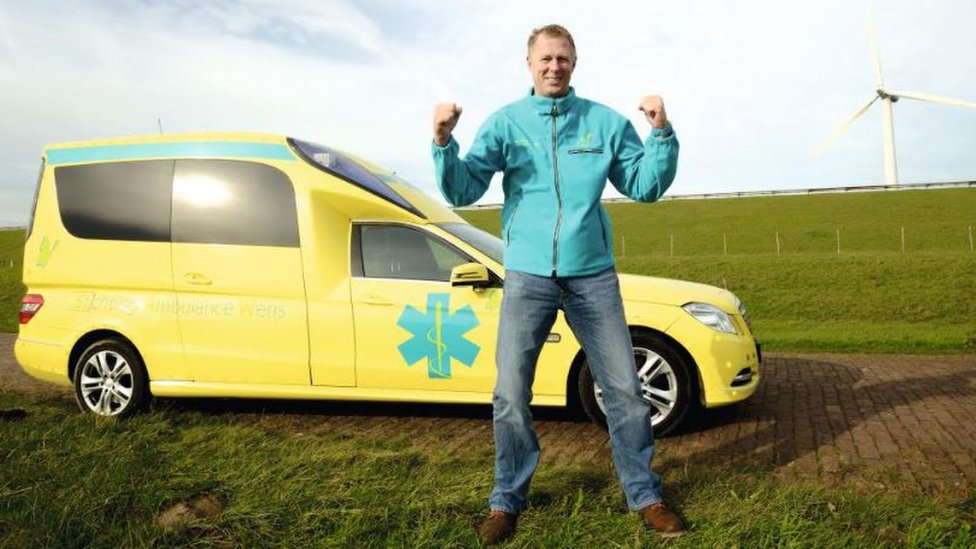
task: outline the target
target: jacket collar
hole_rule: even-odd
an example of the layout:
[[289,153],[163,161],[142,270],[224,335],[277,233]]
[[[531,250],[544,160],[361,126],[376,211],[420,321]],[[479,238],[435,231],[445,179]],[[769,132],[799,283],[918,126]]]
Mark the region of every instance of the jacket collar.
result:
[[530,88],[527,100],[535,111],[546,115],[550,115],[554,103],[558,114],[563,114],[569,111],[573,106],[576,101],[576,97],[574,87],[570,86],[566,95],[558,98],[552,98],[535,95],[534,88]]

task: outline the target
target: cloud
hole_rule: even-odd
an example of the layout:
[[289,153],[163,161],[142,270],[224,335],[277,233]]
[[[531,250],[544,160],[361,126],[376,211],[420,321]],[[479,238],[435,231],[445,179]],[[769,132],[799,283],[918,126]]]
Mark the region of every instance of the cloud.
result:
[[[237,130],[284,133],[343,148],[389,166],[435,195],[429,154],[432,106],[443,99],[459,102],[466,108],[456,134],[465,150],[482,121],[495,109],[525,94],[531,83],[524,62],[528,31],[554,21],[573,31],[581,57],[573,82],[580,95],[602,102],[629,116],[642,134],[647,130],[635,107],[642,94],[662,93],[682,143],[681,167],[672,194],[881,183],[881,120],[875,106],[822,156],[810,161],[807,153],[874,92],[862,5],[836,0],[807,5],[763,0],[722,3],[703,0],[618,2],[478,0],[436,4],[421,0],[304,1],[300,0],[114,1],[81,4],[59,0],[7,3],[0,10],[0,170],[0,222],[26,221],[42,147],[47,143],[157,132],[157,118],[167,132]],[[923,9],[908,0],[873,2],[886,82],[892,87],[976,100],[976,37],[967,27],[976,17],[976,5],[968,0],[946,0]],[[899,169],[904,182],[976,178],[976,111],[902,100],[894,106]],[[484,201],[501,200],[500,185],[494,185]]]

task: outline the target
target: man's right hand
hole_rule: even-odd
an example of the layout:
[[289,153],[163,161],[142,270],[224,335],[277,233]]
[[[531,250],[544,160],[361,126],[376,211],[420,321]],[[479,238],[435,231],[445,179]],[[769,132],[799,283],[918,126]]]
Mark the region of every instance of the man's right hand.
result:
[[456,126],[462,111],[461,107],[455,103],[441,103],[436,105],[434,112],[433,129],[434,127],[434,142],[439,146],[445,146],[449,141],[452,131]]

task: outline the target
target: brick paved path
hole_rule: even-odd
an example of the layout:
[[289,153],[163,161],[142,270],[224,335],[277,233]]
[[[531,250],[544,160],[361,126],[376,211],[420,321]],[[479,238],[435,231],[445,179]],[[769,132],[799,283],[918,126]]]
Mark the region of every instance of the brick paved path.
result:
[[[826,484],[865,483],[873,487],[908,483],[928,492],[964,492],[976,483],[976,356],[806,355],[772,354],[765,358],[763,382],[754,397],[741,405],[704,412],[690,431],[659,441],[656,468],[708,466],[769,472],[785,480],[816,476]],[[233,414],[241,420],[268,423],[300,433],[326,430],[353,434],[398,436],[419,445],[440,445],[446,453],[476,446],[491,454],[492,437],[489,407],[326,402],[287,402],[209,400],[168,402],[167,406]],[[610,464],[607,434],[590,423],[578,421],[562,410],[538,409],[536,423],[545,462],[567,464],[590,463]],[[60,396],[70,401],[71,390],[37,382],[22,373],[13,361],[13,335],[0,333],[0,391]]]

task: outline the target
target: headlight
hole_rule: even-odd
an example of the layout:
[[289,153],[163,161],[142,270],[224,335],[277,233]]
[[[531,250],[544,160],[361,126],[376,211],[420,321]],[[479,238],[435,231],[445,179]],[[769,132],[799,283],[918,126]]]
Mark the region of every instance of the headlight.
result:
[[699,321],[715,330],[732,334],[736,334],[737,332],[731,319],[724,311],[713,305],[705,303],[693,302],[684,305],[682,308]]
[[738,310],[750,331],[751,333],[753,330],[751,320],[743,303],[736,297],[735,302]]

